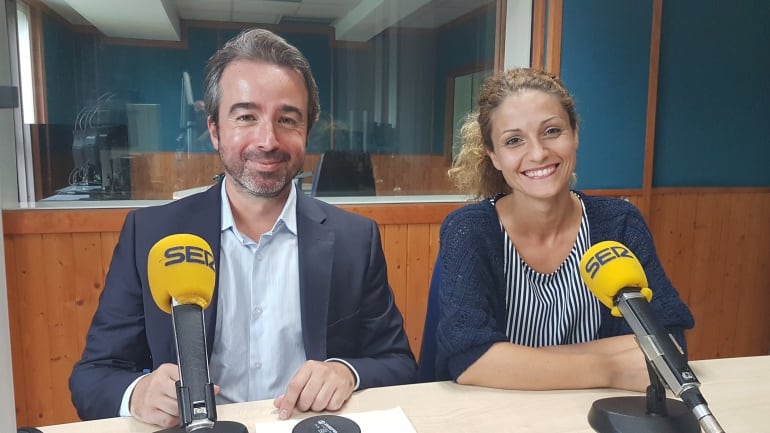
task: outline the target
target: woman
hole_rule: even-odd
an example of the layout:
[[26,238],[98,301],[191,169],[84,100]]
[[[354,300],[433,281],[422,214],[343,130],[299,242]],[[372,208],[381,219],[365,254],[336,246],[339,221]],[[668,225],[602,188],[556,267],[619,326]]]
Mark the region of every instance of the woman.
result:
[[611,316],[580,280],[579,260],[591,245],[604,240],[615,240],[627,246],[640,259],[654,294],[652,307],[662,322],[684,346],[683,330],[693,327],[693,317],[665,275],[654,250],[651,234],[638,210],[623,200],[584,195],[572,189],[578,144],[578,123],[574,100],[557,77],[532,69],[515,69],[487,79],[478,97],[479,111],[468,118],[461,132],[465,143],[449,174],[465,193],[488,198],[455,211],[441,224],[439,261],[441,274],[439,322],[437,332],[437,374],[461,383],[509,389],[567,389],[605,387],[642,391],[650,383],[644,357],[625,321]]

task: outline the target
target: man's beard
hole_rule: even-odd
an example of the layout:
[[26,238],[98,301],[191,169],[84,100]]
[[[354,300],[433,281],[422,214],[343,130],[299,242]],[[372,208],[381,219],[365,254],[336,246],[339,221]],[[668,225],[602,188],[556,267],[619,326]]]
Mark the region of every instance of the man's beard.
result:
[[[273,198],[279,196],[290,184],[301,169],[303,161],[296,161],[295,164],[286,166],[286,169],[272,172],[264,172],[246,167],[246,162],[242,159],[238,159],[236,164],[230,164],[220,153],[225,170],[240,188],[252,195],[261,198]],[[270,152],[252,151],[242,154],[243,159],[255,161],[275,161],[284,162],[291,161],[290,156],[283,152]]]

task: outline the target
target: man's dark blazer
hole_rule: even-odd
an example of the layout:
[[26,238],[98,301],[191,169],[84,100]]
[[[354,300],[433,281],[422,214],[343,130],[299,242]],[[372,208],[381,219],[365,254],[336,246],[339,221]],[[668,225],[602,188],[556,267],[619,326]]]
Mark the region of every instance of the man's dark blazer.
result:
[[[359,389],[408,383],[414,380],[416,365],[403,329],[402,317],[396,306],[388,281],[378,228],[374,222],[299,193],[297,197],[297,220],[302,331],[306,355],[309,360],[341,358],[353,365],[360,377]],[[163,363],[177,363],[171,318],[155,305],[148,286],[147,259],[150,248],[165,236],[178,233],[190,233],[203,237],[213,249],[218,270],[221,227],[221,183],[206,191],[162,206],[144,208],[128,213],[115,250],[98,307],[89,330],[82,359],[75,364],[69,383],[73,402],[81,418],[85,420],[118,416],[123,392],[146,369],[153,370]],[[205,311],[206,343],[210,355],[215,335],[217,284],[211,304]]]

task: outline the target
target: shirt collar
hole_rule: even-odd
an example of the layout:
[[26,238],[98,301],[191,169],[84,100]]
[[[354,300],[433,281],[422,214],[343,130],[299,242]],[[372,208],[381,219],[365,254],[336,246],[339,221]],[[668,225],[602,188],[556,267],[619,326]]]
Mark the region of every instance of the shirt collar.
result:
[[[284,206],[271,231],[274,232],[284,225],[292,234],[297,235],[297,221],[296,214],[297,194],[295,184],[292,180],[289,195]],[[222,232],[232,229],[234,232],[238,232],[234,224],[234,219],[225,187],[225,179],[221,184],[221,214],[222,218],[221,227]]]

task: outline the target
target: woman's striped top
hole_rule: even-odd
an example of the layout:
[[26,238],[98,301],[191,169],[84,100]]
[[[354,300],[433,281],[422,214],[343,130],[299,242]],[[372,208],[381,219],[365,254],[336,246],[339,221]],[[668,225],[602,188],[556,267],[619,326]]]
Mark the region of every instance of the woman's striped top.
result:
[[581,343],[596,339],[601,322],[600,305],[598,301],[582,281],[579,270],[580,259],[590,246],[590,234],[587,216],[581,199],[582,219],[577,238],[568,256],[555,272],[548,274],[542,274],[534,270],[521,259],[514,245],[501,225],[504,235],[504,272],[507,286],[506,297],[506,333],[511,343],[535,347]]

